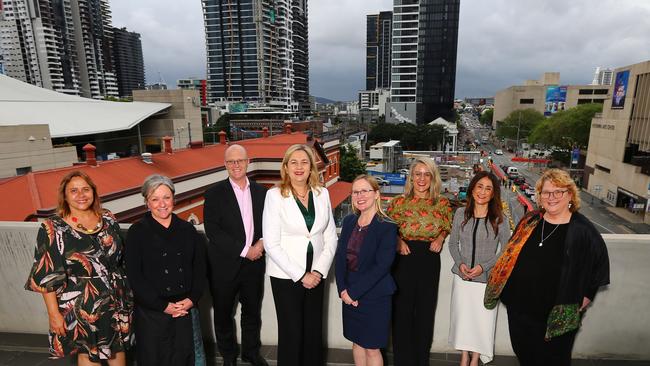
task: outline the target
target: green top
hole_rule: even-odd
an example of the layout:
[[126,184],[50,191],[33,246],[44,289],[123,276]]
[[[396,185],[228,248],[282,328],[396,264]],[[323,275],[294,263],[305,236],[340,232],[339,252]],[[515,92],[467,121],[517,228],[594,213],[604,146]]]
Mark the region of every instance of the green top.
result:
[[[301,201],[296,197],[294,198],[302,214],[306,225],[308,230],[310,232],[315,220],[315,211],[312,193],[310,189],[308,199],[308,208],[305,208]],[[313,247],[311,241],[308,244],[308,253],[313,252]]]

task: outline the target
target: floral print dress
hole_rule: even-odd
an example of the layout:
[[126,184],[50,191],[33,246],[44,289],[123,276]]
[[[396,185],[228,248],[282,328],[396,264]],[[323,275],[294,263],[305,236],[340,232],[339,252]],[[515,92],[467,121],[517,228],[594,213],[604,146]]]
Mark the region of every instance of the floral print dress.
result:
[[50,331],[49,338],[51,358],[58,358],[79,353],[87,353],[91,361],[96,362],[113,357],[114,353],[124,351],[131,343],[133,338],[131,325],[133,304],[133,295],[127,283],[123,263],[123,254],[124,248],[119,226],[111,212],[105,211],[102,215],[102,228],[96,234],[86,234],[75,230],[60,217],[55,216],[43,222],[38,233],[33,265],[30,272],[25,288],[32,291],[43,293],[56,291],[59,309],[64,319],[66,330],[66,336],[59,336]]

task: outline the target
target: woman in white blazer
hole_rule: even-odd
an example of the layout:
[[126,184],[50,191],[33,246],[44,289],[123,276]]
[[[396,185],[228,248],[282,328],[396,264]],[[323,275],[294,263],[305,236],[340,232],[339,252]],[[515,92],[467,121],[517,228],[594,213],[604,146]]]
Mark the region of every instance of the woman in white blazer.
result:
[[276,310],[278,326],[278,365],[287,366],[314,365],[319,366],[323,364],[322,320],[323,316],[324,286],[321,280],[327,276],[336,251],[337,243],[336,231],[328,191],[320,184],[315,157],[310,147],[298,144],[290,147],[284,155],[281,170],[281,181],[278,186],[269,190],[266,196],[263,215],[263,241],[268,260],[266,270],[270,277]]

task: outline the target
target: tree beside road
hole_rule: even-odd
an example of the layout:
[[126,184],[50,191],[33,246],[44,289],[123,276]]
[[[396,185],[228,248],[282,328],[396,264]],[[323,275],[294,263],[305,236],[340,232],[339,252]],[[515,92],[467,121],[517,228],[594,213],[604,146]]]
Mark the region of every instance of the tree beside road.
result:
[[602,104],[591,103],[581,105],[562,111],[556,113],[535,127],[529,137],[528,141],[532,143],[538,143],[550,146],[554,146],[566,149],[571,149],[575,147],[586,149],[588,144],[591,122],[595,114],[602,111]]

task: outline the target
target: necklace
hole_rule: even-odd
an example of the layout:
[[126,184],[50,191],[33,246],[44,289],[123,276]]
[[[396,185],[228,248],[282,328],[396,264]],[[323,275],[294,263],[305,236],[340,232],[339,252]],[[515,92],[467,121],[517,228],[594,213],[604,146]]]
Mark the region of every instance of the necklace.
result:
[[76,224],[76,227],[86,233],[91,234],[98,231],[101,227],[101,225],[102,221],[100,219],[97,223],[94,228],[90,229],[86,228],[83,224],[80,223],[78,218],[73,216],[71,216],[71,220]]
[[561,224],[557,224],[555,228],[551,231],[552,232],[545,237],[544,236],[544,225],[546,220],[542,219],[543,220],[542,227],[541,239],[538,246],[541,247],[543,246],[543,242],[551,236],[557,229],[560,225]]
[[304,192],[306,193],[300,194],[296,191],[298,190],[292,189],[293,193],[299,197],[300,199],[304,200],[306,197],[309,191],[309,189],[308,189]]

